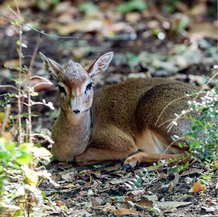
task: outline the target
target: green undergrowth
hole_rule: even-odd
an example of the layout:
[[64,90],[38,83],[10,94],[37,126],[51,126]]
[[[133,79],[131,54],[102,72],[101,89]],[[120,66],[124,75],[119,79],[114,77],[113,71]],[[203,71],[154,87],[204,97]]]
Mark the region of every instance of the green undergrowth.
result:
[[[191,121],[191,129],[183,136],[188,142],[189,152],[194,160],[201,161],[205,160],[210,162],[217,160],[218,138],[218,86],[216,86],[212,89],[207,91],[200,96],[196,99],[192,101],[188,101],[189,105],[189,109],[185,111],[182,111],[183,114],[187,114],[187,118]],[[198,115],[190,115],[194,112],[194,113]]]
[[44,194],[38,187],[39,177],[40,179],[45,178],[50,180],[49,175],[45,169],[40,169],[35,166],[40,162],[49,160],[49,152],[43,148],[38,148],[32,144],[26,143],[21,144],[18,146],[16,142],[7,141],[4,137],[0,137],[0,216],[41,216],[47,208],[45,201]]

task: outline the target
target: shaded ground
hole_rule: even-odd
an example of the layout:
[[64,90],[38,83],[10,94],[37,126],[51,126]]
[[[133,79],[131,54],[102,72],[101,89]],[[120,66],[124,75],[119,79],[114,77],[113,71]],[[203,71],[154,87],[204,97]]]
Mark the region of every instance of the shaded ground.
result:
[[[39,50],[49,57],[62,63],[71,58],[79,62],[84,66],[100,55],[108,51],[115,51],[115,56],[107,75],[96,77],[96,88],[106,85],[116,83],[132,77],[166,77],[191,83],[198,86],[204,85],[206,80],[204,76],[212,76],[211,67],[217,63],[217,40],[215,31],[217,27],[216,17],[206,13],[216,7],[214,1],[187,1],[181,2],[175,7],[173,12],[167,15],[163,13],[163,5],[157,3],[149,5],[149,10],[134,10],[124,14],[116,10],[118,4],[124,1],[100,1],[96,3],[97,9],[87,9],[93,13],[79,10],[80,0],[77,5],[69,1],[64,1],[55,6],[47,5],[43,10],[31,1],[22,1],[21,10],[30,28],[24,28],[23,40],[27,47],[23,49],[24,55],[24,64],[28,66],[39,35],[41,39]],[[218,193],[217,172],[214,166],[206,163],[195,163],[183,170],[178,174],[165,162],[156,167],[151,168],[146,165],[129,172],[121,170],[121,163],[84,168],[77,168],[72,165],[50,164],[48,170],[59,186],[54,186],[43,181],[40,186],[51,201],[50,204],[55,203],[60,209],[50,207],[50,213],[46,216],[114,216],[118,215],[131,216],[214,216],[218,215],[217,200]],[[18,36],[14,27],[10,25],[8,18],[2,16],[0,20],[0,41],[1,45],[0,58],[0,84],[15,84],[16,72],[9,67],[18,63],[17,47],[16,43]],[[46,107],[37,105],[32,107],[34,115],[33,120],[33,133],[44,133],[49,135],[54,121],[57,115],[57,110],[53,111]],[[56,86],[41,91],[37,97],[33,97],[34,102],[44,99],[48,102],[52,102],[57,109],[59,103],[56,99]],[[38,55],[33,68],[33,74],[52,79],[44,70]],[[195,180],[200,180],[205,186],[200,193],[190,192]],[[7,88],[1,88],[1,111],[3,109],[8,97],[7,93],[13,91]],[[12,105],[12,114],[16,113],[16,99],[10,98]],[[0,6],[5,15],[11,16],[2,2]],[[39,143],[48,143],[43,139],[36,138]],[[50,36],[59,34],[63,38]],[[176,28],[183,23],[182,29]],[[186,23],[187,16],[191,21]],[[38,33],[43,29],[46,33]],[[209,85],[213,87],[217,83],[213,83]],[[205,10],[200,10],[200,6]]]
[[[47,183],[43,183],[41,187],[49,198],[50,196],[54,202],[61,207],[65,207],[65,212],[57,209],[50,212],[49,216],[112,216],[175,216],[217,216],[217,190],[216,183],[217,171],[211,165],[195,163],[190,167],[179,174],[170,172],[172,166],[148,167],[143,167],[137,168],[133,171],[127,172],[119,169],[122,164],[118,163],[117,164],[101,165],[95,167],[81,168],[75,168],[68,165],[69,168],[63,165],[51,164],[49,170],[53,175],[53,179],[60,185],[55,187]],[[206,177],[207,189],[199,193],[193,193],[192,188],[194,181],[203,176]]]

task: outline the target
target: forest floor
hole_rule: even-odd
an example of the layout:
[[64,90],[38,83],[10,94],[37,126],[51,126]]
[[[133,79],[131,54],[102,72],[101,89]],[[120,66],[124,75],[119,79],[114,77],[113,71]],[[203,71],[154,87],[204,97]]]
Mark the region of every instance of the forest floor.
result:
[[[98,217],[105,216],[169,216],[173,217],[184,216],[217,216],[217,170],[210,165],[205,163],[196,163],[190,166],[179,173],[173,172],[174,167],[169,165],[165,162],[157,166],[148,167],[148,165],[141,166],[131,171],[126,172],[122,170],[122,165],[119,161],[115,163],[97,165],[90,167],[76,167],[72,165],[54,164],[49,165],[48,171],[52,173],[52,177],[59,185],[54,186],[44,182],[41,187],[47,196],[49,198],[61,207],[60,209],[53,209],[48,216],[94,216]],[[201,182],[205,180],[206,186],[198,185],[197,179]],[[195,193],[192,190],[196,187],[202,189]],[[194,182],[197,185],[194,187]],[[63,210],[65,207],[65,213]]]
[[[204,11],[199,6],[207,10],[214,6],[209,0],[207,5],[198,4],[190,9],[188,1],[174,7],[174,11],[168,17],[162,14],[162,8],[155,5],[144,5],[150,9],[141,8],[126,13],[121,10],[116,12],[116,3],[121,1],[104,1],[93,4],[84,4],[81,8],[81,1],[75,5],[69,1],[62,1],[54,7],[47,5],[41,6],[26,0],[20,5],[22,14],[25,18],[26,25],[23,30],[23,41],[27,47],[23,49],[24,57],[24,64],[28,66],[39,36],[40,38],[39,50],[47,56],[62,63],[72,58],[84,66],[97,57],[109,51],[115,51],[115,56],[107,73],[99,76],[95,79],[96,88],[120,82],[130,78],[165,77],[190,83],[202,87],[213,74],[212,68],[217,62],[217,22],[215,16],[206,16]],[[87,167],[78,167],[74,165],[53,162],[46,166],[48,171],[52,174],[52,178],[56,184],[52,184],[44,180],[40,183],[40,187],[44,192],[48,200],[49,211],[46,216],[142,216],[193,216],[218,216],[218,184],[217,179],[218,173],[214,165],[206,162],[195,162],[188,166],[180,164],[173,165],[167,162],[162,162],[152,165],[143,165],[131,171],[123,171],[121,162],[113,162]],[[16,43],[18,36],[14,26],[10,24],[7,16],[11,16],[4,3],[0,3],[0,10],[5,16],[0,16],[0,38],[1,48],[0,59],[0,85],[15,85],[16,72],[10,67],[19,64]],[[49,135],[58,112],[57,88],[54,86],[47,89],[42,89],[38,96],[33,97],[34,101],[41,101],[52,102],[55,108],[54,112],[48,107],[40,105],[33,106],[33,132]],[[8,95],[13,90],[0,88],[1,111],[9,97],[12,105],[12,114],[16,113],[17,109],[15,99]],[[33,68],[33,74],[52,80],[51,76],[44,70],[42,62],[37,55]],[[46,146],[49,142],[38,136],[35,141]],[[212,87],[216,84],[212,83],[208,86]]]

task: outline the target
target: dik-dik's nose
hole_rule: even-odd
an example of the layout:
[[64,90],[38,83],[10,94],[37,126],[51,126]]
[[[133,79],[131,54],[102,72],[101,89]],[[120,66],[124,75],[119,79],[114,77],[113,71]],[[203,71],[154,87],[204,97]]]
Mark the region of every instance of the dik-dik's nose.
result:
[[80,110],[76,109],[72,111],[76,114],[80,113]]
[[81,97],[74,97],[71,101],[71,108],[73,112],[73,113],[77,114],[82,112],[82,108],[83,106]]

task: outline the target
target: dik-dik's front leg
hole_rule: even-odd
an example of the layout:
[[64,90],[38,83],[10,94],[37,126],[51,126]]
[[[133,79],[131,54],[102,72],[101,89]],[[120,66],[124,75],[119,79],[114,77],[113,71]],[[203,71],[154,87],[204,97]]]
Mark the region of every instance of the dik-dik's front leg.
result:
[[80,166],[86,166],[100,163],[106,161],[118,160],[123,159],[125,158],[125,154],[122,153],[121,155],[120,153],[107,149],[103,149],[95,147],[89,147],[85,152],[80,155],[76,156],[75,159],[76,164]]
[[[83,166],[90,165],[98,163],[105,161],[120,160],[124,160],[129,156],[136,152],[137,150],[137,146],[136,148],[135,143],[131,137],[122,132],[119,132],[116,136],[116,134],[111,135],[111,137],[107,136],[111,134],[111,131],[105,132],[105,131],[101,133],[98,134],[102,137],[98,138],[96,136],[93,141],[88,147],[82,154],[75,157],[75,162],[79,165]],[[110,132],[109,134],[107,133]]]

